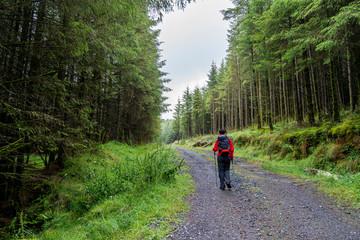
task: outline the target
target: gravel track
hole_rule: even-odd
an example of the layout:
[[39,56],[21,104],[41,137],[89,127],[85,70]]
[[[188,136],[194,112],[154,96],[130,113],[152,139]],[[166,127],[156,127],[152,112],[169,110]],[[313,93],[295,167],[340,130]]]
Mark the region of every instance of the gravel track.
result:
[[[174,232],[168,236],[168,239],[252,239],[303,239],[340,240],[345,239],[360,240],[360,219],[357,211],[351,212],[338,207],[328,199],[319,193],[308,183],[299,183],[285,177],[263,170],[242,162],[240,158],[234,158],[235,174],[231,173],[232,181],[234,187],[231,192],[227,189],[223,191],[219,189],[219,179],[216,183],[214,162],[195,152],[187,149],[178,148],[191,170],[191,174],[195,182],[197,189],[190,199],[191,209],[183,217],[183,221],[177,225]],[[209,151],[203,151],[213,159],[213,153]]]

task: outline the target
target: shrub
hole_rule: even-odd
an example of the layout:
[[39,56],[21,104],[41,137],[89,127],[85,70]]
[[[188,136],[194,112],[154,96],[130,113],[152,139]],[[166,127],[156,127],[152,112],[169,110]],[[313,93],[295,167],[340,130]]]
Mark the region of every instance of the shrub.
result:
[[270,154],[276,154],[282,151],[283,147],[283,145],[281,141],[277,140],[272,140],[268,142],[267,153]]
[[105,199],[113,196],[122,192],[141,188],[149,184],[160,181],[169,181],[173,180],[178,170],[181,166],[181,164],[175,162],[175,154],[168,149],[161,147],[139,156],[126,157],[120,161],[105,165],[101,169],[93,170],[89,170],[88,174],[88,178],[85,182],[85,194],[88,196],[87,201],[87,208],[90,208],[94,204]]
[[283,144],[281,148],[280,155],[283,159],[287,154],[288,154],[292,152],[293,152],[293,147],[291,145],[287,144]]
[[355,173],[359,172],[360,168],[359,163],[360,165],[359,157],[355,157],[357,158],[348,158],[340,161],[337,166],[339,172],[348,173]]
[[340,145],[332,143],[327,144],[329,145],[323,145],[318,148],[315,152],[314,167],[318,169],[322,169],[326,170],[333,169],[337,163],[341,149]]

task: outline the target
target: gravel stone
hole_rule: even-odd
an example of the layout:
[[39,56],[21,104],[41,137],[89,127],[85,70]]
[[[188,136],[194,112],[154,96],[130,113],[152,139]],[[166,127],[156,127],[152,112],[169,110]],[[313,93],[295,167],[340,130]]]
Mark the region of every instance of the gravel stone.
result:
[[[178,148],[189,167],[197,189],[189,199],[192,208],[184,215],[182,221],[174,228],[175,230],[166,238],[170,240],[185,239],[214,240],[231,239],[238,240],[277,239],[356,240],[360,239],[359,212],[340,208],[325,196],[321,195],[310,183],[300,183],[286,177],[260,169],[242,161],[242,158],[235,158],[234,162],[236,174],[231,173],[233,188],[223,191],[219,189],[219,182],[218,175],[215,171],[214,160],[210,161],[202,155],[187,149]],[[203,151],[207,154],[213,159],[213,153],[209,151]]]

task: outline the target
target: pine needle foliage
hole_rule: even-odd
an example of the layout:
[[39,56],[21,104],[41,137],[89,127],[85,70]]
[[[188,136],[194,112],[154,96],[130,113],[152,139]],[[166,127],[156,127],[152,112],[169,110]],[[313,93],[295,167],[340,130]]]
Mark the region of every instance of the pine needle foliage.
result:
[[[359,40],[356,36],[360,34],[359,14],[360,12],[359,1],[349,0],[328,1],[318,0],[251,0],[247,1],[233,0],[234,7],[222,11],[225,20],[230,21],[230,28],[228,38],[229,45],[226,57],[218,68],[214,62],[209,66],[209,71],[207,85],[203,91],[204,104],[191,106],[194,112],[200,112],[203,106],[205,107],[203,120],[199,124],[197,115],[193,115],[192,126],[186,126],[192,129],[191,133],[183,131],[175,140],[179,140],[183,136],[195,136],[201,134],[216,134],[220,128],[225,128],[229,131],[257,127],[260,131],[263,127],[272,129],[275,124],[295,121],[300,125],[315,126],[331,120],[338,122],[342,120],[340,115],[342,111],[358,112],[360,104],[360,69],[358,64],[360,57]],[[185,124],[187,116],[184,112],[178,118]],[[184,97],[181,106],[190,105]],[[194,89],[191,94],[195,96],[199,93]]]
[[183,8],[192,0],[168,0],[164,1],[152,0],[97,1],[83,0],[36,0],[32,1],[10,0],[0,0],[0,199],[0,204],[7,206],[7,217],[14,217],[25,203],[21,197],[25,181],[24,172],[31,154],[43,158],[44,167],[50,172],[64,167],[64,161],[67,157],[94,147],[99,142],[104,143],[113,140],[135,144],[151,142],[159,131],[160,125],[160,114],[165,110],[162,94],[166,80],[160,68],[165,64],[160,59],[160,52],[158,38],[159,32],[152,28],[157,24],[156,18],[165,12],[170,11],[175,7]]

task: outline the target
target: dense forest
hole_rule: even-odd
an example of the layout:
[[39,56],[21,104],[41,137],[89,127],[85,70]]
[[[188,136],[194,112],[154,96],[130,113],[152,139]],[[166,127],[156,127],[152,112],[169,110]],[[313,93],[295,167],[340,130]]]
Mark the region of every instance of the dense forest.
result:
[[184,138],[209,133],[216,133],[220,127],[235,130],[241,130],[248,127],[256,127],[260,129],[266,126],[272,130],[274,123],[296,121],[300,124],[312,125],[327,120],[339,121],[341,111],[358,112],[360,97],[360,41],[358,37],[360,33],[360,2],[351,0],[337,0],[333,1],[313,0],[233,0],[234,8],[223,11],[224,18],[232,23],[228,36],[229,45],[226,59],[218,66],[214,62],[210,67],[207,86],[202,88],[186,89],[175,108],[173,122],[167,124],[171,131],[163,140],[170,142]]
[[[82,150],[89,150],[96,143],[114,140],[130,143],[139,143],[151,141],[159,129],[160,115],[165,108],[162,92],[168,90],[164,85],[168,80],[160,69],[165,64],[160,58],[159,43],[157,39],[159,32],[153,29],[165,12],[170,11],[175,7],[182,8],[192,0],[127,0],[123,1],[55,0],[0,0],[0,189],[1,219],[14,217],[17,211],[22,208],[40,193],[43,189],[34,189],[29,185],[44,178],[42,174],[28,158],[32,155],[39,156],[48,172],[62,166],[65,158]],[[26,191],[33,191],[32,195],[26,195]]]
[[[65,159],[78,153],[95,149],[95,145],[113,140],[130,144],[150,142],[160,133],[160,114],[167,109],[162,92],[171,90],[164,85],[169,81],[161,68],[165,63],[161,58],[161,47],[158,39],[159,31],[153,29],[165,13],[175,8],[183,9],[191,0],[112,0],[102,1],[80,0],[0,0],[0,228],[6,224],[40,195],[48,191],[43,183],[63,168]],[[217,132],[221,126],[231,130],[241,130],[248,127],[260,128],[267,126],[271,129],[275,123],[294,120],[301,124],[313,125],[327,119],[338,121],[342,110],[352,112],[359,111],[360,93],[360,2],[347,0],[233,0],[234,8],[223,11],[224,19],[232,22],[228,37],[229,43],[227,58],[218,66],[215,62],[210,66],[207,87],[185,90],[175,107],[174,120],[168,121],[166,143],[192,136]],[[34,156],[39,160],[35,165]]]

